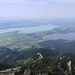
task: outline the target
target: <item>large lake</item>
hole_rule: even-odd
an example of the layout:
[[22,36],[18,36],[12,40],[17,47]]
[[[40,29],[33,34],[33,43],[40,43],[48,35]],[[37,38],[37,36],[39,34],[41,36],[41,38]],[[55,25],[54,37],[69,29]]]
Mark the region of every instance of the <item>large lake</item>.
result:
[[70,33],[66,34],[54,34],[43,37],[43,39],[50,40],[56,40],[60,39],[69,40],[75,40],[75,33]]
[[58,26],[50,25],[51,24],[47,25],[43,25],[31,27],[27,27],[17,28],[12,28],[4,29],[0,29],[0,33],[3,33],[10,32],[18,30],[22,33],[32,33],[42,31],[50,30]]

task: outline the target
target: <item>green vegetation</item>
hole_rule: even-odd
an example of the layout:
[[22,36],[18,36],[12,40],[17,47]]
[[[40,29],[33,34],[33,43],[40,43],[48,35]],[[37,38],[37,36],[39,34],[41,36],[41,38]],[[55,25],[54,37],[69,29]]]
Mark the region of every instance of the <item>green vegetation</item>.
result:
[[[3,74],[8,73],[6,74],[11,73],[12,73],[13,70],[15,73],[15,75],[24,75],[24,71],[27,70],[31,73],[31,75],[45,74],[46,75],[75,75],[75,68],[74,70],[75,66],[75,40],[71,41],[59,39],[60,40],[44,40],[42,37],[56,33],[66,33],[75,32],[75,28],[74,24],[75,24],[74,22],[70,23],[69,22],[64,23],[63,21],[63,24],[60,20],[60,22],[52,21],[51,24],[55,24],[54,25],[58,24],[58,26],[60,26],[60,27],[53,29],[50,31],[45,31],[33,33],[29,34],[19,33],[19,31],[10,32],[6,33],[0,34],[0,71],[1,69],[0,73],[2,74],[3,72]],[[5,23],[1,22],[0,23],[0,24],[4,25],[2,27],[0,26],[1,30],[2,28],[6,28],[23,27],[27,27],[29,24],[29,26],[42,25],[49,24],[51,23],[49,21],[45,22],[41,21],[42,22],[30,22],[26,21],[26,22],[24,21],[16,22],[12,24],[11,22],[6,21]],[[72,62],[72,68],[71,66],[72,70],[70,74],[67,67],[67,63],[70,59]],[[72,25],[72,26],[69,25],[73,24]],[[63,25],[61,26],[59,25]]]
[[[72,68],[71,66],[72,70],[71,73],[69,73],[67,65],[67,62],[70,60],[68,59],[69,57],[65,56],[61,56],[62,59],[58,58],[60,57],[56,58],[46,58],[36,61],[38,62],[32,63],[28,63],[21,66],[23,67],[21,67],[19,72],[17,72],[17,75],[20,74],[21,75],[25,72],[23,71],[30,69],[31,70],[31,74],[30,75],[37,75],[41,74],[42,75],[42,74],[49,75],[70,75],[68,74],[73,75],[75,74],[74,65],[75,67],[75,59],[71,59],[71,57],[70,59],[72,62]],[[32,73],[33,73],[34,74],[32,74]]]
[[31,57],[32,57],[36,56],[37,58],[37,53],[40,52],[41,53],[43,57],[57,57],[63,55],[68,56],[74,58],[75,58],[75,41],[60,40],[55,40],[57,41],[53,40],[47,40],[49,41],[45,40],[47,41],[40,42],[36,44],[33,46],[31,47],[33,48],[21,49],[17,48],[19,49],[10,49],[6,47],[0,47],[0,61],[3,62],[12,62],[16,63],[21,64],[26,60]]
[[20,49],[18,50],[22,49],[21,50],[23,49],[32,48],[32,46],[36,44],[36,43],[40,41],[41,42],[43,40],[39,40],[35,38],[33,38],[29,36],[27,36],[27,35],[22,33],[18,33],[16,30],[15,32],[11,32],[2,34],[0,34],[0,46],[4,46],[12,49]]

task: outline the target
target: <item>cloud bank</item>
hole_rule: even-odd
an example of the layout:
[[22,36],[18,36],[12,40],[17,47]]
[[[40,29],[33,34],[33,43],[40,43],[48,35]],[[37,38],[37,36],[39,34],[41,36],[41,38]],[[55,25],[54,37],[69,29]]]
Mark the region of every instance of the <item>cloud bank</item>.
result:
[[8,3],[21,4],[47,4],[47,2],[42,0],[0,0],[0,3]]
[[9,3],[22,4],[47,4],[51,2],[64,3],[75,3],[75,0],[0,0],[0,3]]
[[75,0],[48,0],[51,2],[55,2],[66,3],[75,3]]

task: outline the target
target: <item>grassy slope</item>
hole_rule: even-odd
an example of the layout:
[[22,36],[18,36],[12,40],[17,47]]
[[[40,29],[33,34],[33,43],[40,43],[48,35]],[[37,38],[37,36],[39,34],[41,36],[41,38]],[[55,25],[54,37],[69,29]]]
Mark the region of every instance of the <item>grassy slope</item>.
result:
[[[0,34],[0,46],[5,46],[13,49],[14,48],[22,48],[20,49],[30,48],[38,42],[39,42],[39,40],[35,38],[30,38],[32,37],[25,35],[27,34],[18,33],[16,30],[15,32],[11,32],[2,34]],[[40,42],[41,42],[41,41],[40,40]]]

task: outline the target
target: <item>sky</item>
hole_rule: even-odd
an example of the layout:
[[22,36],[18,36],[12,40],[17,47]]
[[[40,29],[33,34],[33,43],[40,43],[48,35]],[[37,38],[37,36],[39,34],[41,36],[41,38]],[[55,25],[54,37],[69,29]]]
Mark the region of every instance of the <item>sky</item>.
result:
[[17,19],[15,18],[21,19],[26,18],[24,19],[29,18],[34,19],[32,18],[36,19],[35,18],[39,19],[39,18],[43,19],[47,19],[60,18],[75,18],[75,0],[0,0],[0,18],[10,18]]

